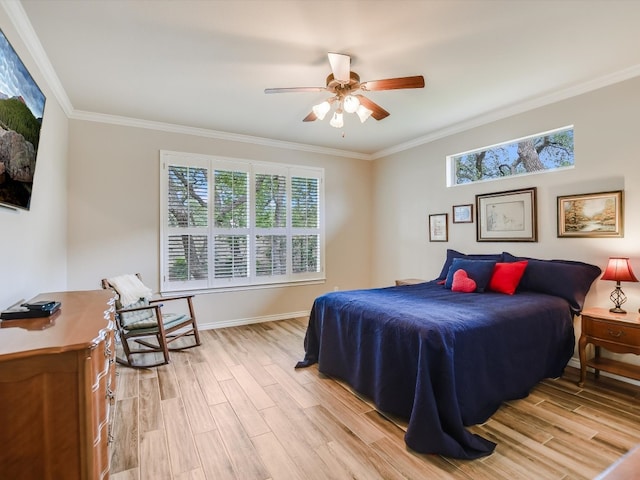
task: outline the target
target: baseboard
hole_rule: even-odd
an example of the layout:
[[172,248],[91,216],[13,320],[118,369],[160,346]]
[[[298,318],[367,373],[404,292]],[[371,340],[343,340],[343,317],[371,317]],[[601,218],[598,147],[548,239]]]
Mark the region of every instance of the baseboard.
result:
[[297,312],[292,312],[266,316],[246,318],[230,320],[202,323],[198,321],[198,329],[203,330],[214,329],[232,327],[260,323],[283,320],[302,317],[308,317],[310,312],[308,311],[299,311]]

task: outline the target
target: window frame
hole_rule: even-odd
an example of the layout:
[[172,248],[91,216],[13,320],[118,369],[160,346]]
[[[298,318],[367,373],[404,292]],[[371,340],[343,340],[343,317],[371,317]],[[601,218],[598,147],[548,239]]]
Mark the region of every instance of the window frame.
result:
[[[192,291],[218,291],[276,287],[325,282],[325,277],[324,168],[269,162],[262,162],[228,157],[161,150],[160,155],[160,288],[161,292]],[[204,227],[169,227],[169,165],[203,168],[207,168],[207,211],[208,225]],[[215,206],[213,201],[215,193],[214,174],[216,170],[246,171],[248,175],[248,227],[239,229],[215,227]],[[208,274],[206,280],[169,280],[169,236],[194,232],[202,233],[204,228],[207,239],[207,266]],[[256,225],[256,174],[271,174],[286,175],[286,227],[261,228]],[[248,234],[248,266],[247,277],[215,278],[215,236],[219,234],[236,234],[242,235]],[[312,178],[317,179],[317,212],[318,227],[292,227],[292,177]],[[286,273],[282,275],[256,275],[256,237],[260,235],[285,235],[287,248],[286,263]],[[297,235],[318,235],[318,271],[293,273],[293,260],[292,239]]]

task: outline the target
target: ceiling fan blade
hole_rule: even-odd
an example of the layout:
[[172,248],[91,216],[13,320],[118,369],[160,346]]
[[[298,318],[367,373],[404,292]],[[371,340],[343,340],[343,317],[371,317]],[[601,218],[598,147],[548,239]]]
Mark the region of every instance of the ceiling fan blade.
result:
[[318,118],[312,110],[303,120],[303,122],[309,122],[314,121]]
[[368,109],[372,111],[371,117],[377,120],[381,120],[385,118],[391,114],[380,106],[366,97],[359,94],[355,96],[359,99],[361,105]]
[[333,75],[335,80],[341,83],[349,83],[350,79],[350,56],[342,54],[329,52],[328,55],[329,61]]
[[306,92],[321,92],[326,91],[326,87],[286,87],[284,88],[267,88],[263,91],[267,94],[276,93]]
[[397,89],[422,88],[425,86],[424,76],[411,76],[409,77],[403,77],[386,79],[380,80],[368,81],[361,83],[361,89],[365,91],[375,91]]

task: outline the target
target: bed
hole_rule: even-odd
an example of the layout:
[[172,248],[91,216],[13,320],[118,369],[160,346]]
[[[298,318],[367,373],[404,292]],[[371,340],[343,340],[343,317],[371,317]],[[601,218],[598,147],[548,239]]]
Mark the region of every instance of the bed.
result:
[[[544,378],[560,376],[574,351],[573,315],[579,312],[591,284],[601,271],[598,267],[580,262],[516,257],[506,252],[493,255],[467,255],[448,249],[446,260],[439,278],[425,283],[374,289],[332,292],[315,298],[304,342],[305,358],[295,366],[301,368],[317,363],[321,373],[344,380],[358,392],[370,398],[379,410],[409,420],[404,442],[414,451],[464,459],[473,459],[493,453],[495,443],[467,431],[466,426],[484,422],[498,409],[502,402],[527,396],[531,388]],[[500,266],[516,262],[525,263],[526,267],[516,282],[513,293],[493,290],[491,277],[483,288],[468,292],[457,291],[451,279],[454,267],[464,265],[470,278],[479,279],[474,269],[480,264],[485,271],[491,263],[493,273]]]

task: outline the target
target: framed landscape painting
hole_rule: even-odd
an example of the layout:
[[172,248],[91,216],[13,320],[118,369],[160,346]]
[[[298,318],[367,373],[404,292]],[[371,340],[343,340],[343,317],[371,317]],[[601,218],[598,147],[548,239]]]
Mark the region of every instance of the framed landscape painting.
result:
[[35,168],[45,103],[45,97],[2,31],[0,29],[0,206],[29,210],[31,200]]
[[558,196],[558,237],[623,237],[623,191],[612,191],[587,194],[562,196]]

